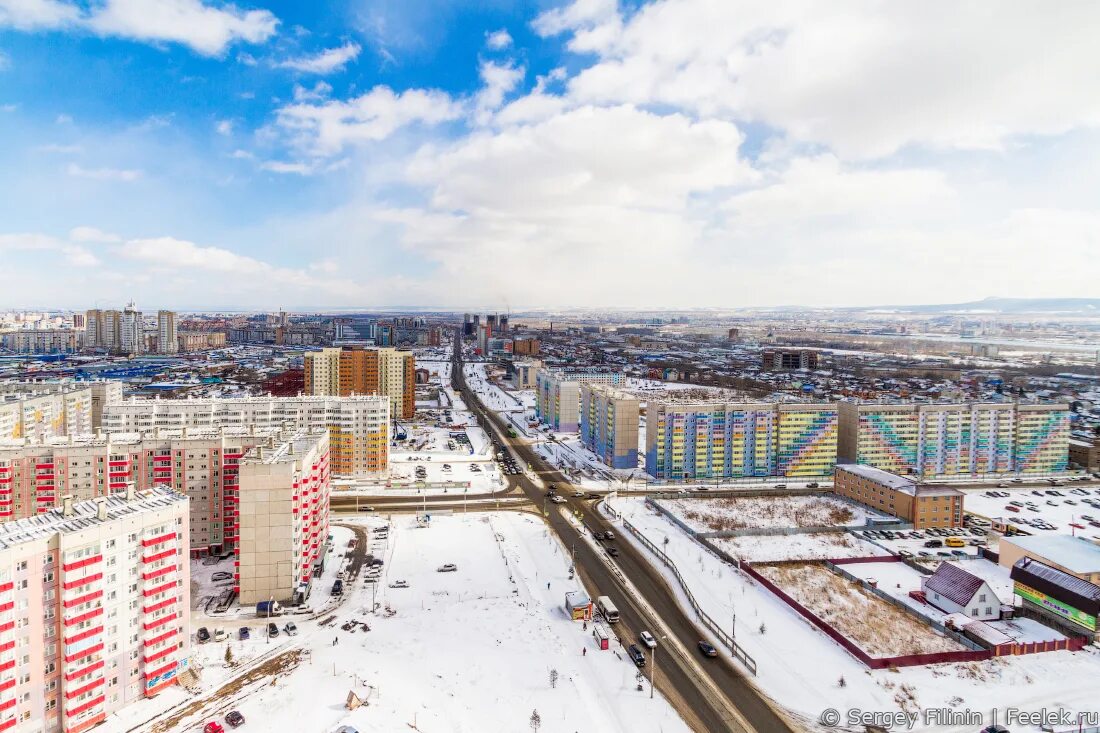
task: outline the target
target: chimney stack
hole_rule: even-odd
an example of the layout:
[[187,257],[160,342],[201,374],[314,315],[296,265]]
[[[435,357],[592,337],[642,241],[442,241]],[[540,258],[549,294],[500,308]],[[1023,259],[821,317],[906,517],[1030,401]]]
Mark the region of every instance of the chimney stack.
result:
[[132,502],[135,498],[135,483],[131,481],[126,483],[125,498],[127,502]]
[[98,520],[103,521],[107,519],[107,497],[98,497],[94,500],[96,504],[96,515]]
[[68,494],[62,497],[62,513],[63,517],[71,517],[74,512],[73,505],[74,501],[74,497],[72,494]]

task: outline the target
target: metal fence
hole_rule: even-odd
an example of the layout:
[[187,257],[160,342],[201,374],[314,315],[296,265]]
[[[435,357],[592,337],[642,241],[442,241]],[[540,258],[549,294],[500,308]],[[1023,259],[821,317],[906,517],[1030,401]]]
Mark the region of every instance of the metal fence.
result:
[[723,629],[705,612],[692,593],[687,583],[672,560],[640,531],[624,519],[623,526],[629,531],[668,568],[672,571],[689,603],[700,621],[710,632],[729,648],[734,657],[744,665],[753,675],[757,675],[757,665],[754,659],[741,647],[730,634]]

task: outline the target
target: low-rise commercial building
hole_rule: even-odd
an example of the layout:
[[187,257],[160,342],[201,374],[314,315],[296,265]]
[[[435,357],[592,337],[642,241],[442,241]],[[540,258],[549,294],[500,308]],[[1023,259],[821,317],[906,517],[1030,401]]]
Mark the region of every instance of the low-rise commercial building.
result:
[[579,431],[582,443],[591,451],[597,455],[604,464],[617,469],[636,469],[638,465],[638,456],[640,401],[633,395],[602,384],[585,382],[580,385],[581,406]]
[[1033,535],[1029,536],[1007,536],[1002,538],[999,547],[999,564],[1007,568],[1012,568],[1021,558],[1028,557],[1088,582],[1100,585],[1100,545],[1089,540],[1068,535]]
[[1019,598],[1022,606],[1045,618],[1070,633],[1084,635],[1088,638],[1095,639],[1100,615],[1100,586],[1091,582],[1030,557],[1021,557],[1011,567],[1010,576],[1013,582],[1014,595]]
[[81,733],[126,705],[155,695],[174,682],[187,663],[189,644],[190,581],[187,561],[187,498],[164,487],[142,492],[130,492],[83,502],[65,501],[62,507],[32,518],[0,524],[0,688],[0,731],[41,731],[45,733]]
[[944,486],[921,484],[911,478],[890,473],[877,468],[856,464],[836,465],[834,477],[834,493],[876,510],[902,519],[918,529],[933,527],[957,527],[963,524],[963,505],[964,495],[960,491]]

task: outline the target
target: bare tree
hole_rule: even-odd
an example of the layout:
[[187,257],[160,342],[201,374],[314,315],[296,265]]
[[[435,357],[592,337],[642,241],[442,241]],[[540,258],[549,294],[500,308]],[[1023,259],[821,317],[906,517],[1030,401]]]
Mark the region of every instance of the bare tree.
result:
[[537,733],[541,725],[541,718],[536,709],[533,711],[529,719],[529,724],[533,732]]
[[549,679],[551,688],[555,690],[559,676],[559,672],[555,669],[551,669],[549,675]]

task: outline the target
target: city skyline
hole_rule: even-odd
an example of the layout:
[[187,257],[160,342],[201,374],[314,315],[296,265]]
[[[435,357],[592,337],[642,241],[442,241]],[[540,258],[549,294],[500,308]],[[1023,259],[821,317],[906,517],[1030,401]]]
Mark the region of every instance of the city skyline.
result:
[[1097,183],[1099,103],[1083,92],[1100,69],[1088,30],[1095,6],[975,5],[960,14],[947,5],[875,9],[852,5],[804,8],[682,1],[489,2],[474,10],[451,3],[337,2],[320,9],[260,0],[234,6],[198,0],[0,2],[0,163],[10,172],[0,185],[0,255],[7,276],[0,308],[53,306],[80,309],[124,299],[183,310],[357,309],[413,303],[459,309],[476,302],[504,311],[565,306],[670,309],[968,302],[989,296],[1086,297],[1100,270],[1092,253],[1100,242],[1100,212],[1090,196]]

